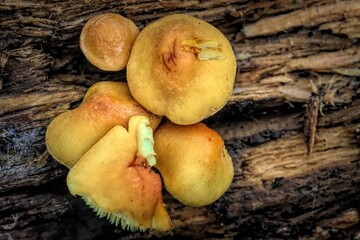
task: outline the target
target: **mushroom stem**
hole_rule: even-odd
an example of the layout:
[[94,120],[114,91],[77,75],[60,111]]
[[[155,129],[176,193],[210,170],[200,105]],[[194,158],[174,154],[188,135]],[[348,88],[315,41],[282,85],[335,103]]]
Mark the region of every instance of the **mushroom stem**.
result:
[[225,56],[223,52],[222,51],[222,47],[221,43],[213,40],[209,40],[203,41],[191,39],[187,39],[182,42],[182,49],[183,51],[192,52],[196,55],[199,60],[210,60],[214,59],[221,60],[225,58]]
[[152,130],[150,126],[149,128],[149,120],[145,117],[140,120],[138,124],[137,135],[138,151],[137,155],[146,159],[148,163],[151,167],[155,165],[156,163],[154,147],[153,131]]

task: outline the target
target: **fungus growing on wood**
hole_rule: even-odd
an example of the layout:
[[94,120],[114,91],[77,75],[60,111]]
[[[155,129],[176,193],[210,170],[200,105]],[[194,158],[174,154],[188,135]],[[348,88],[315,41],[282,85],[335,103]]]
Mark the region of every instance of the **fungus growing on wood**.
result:
[[[169,230],[171,226],[171,222],[163,203],[162,198],[162,188],[160,176],[156,173],[152,171],[147,158],[153,156],[152,141],[152,132],[147,118],[142,116],[135,116],[130,119],[128,131],[123,127],[119,126],[114,127],[92,147],[87,151],[69,172],[67,179],[67,184],[71,194],[81,196],[90,207],[92,207],[99,217],[105,217],[112,223],[116,225],[121,224],[123,229],[128,229],[132,231],[139,230],[144,231],[149,228],[164,231]],[[143,148],[143,152],[138,150]]]
[[107,71],[118,71],[124,69],[128,61],[133,43],[139,32],[137,26],[129,19],[117,14],[111,13],[106,13],[91,18],[84,26],[80,36],[80,47],[85,56],[92,64],[101,69]]
[[168,122],[158,128],[154,135],[155,145],[155,151],[157,154],[157,160],[154,167],[158,169],[164,181],[165,186],[169,193],[184,204],[197,207],[207,205],[217,200],[229,187],[233,179],[234,171],[231,159],[224,146],[224,142],[218,133],[201,123],[185,126],[178,125]]
[[230,43],[220,31],[205,21],[187,15],[177,14],[165,17],[145,27],[139,34],[134,43],[127,67],[127,77],[130,90],[134,98],[147,109],[158,115],[167,116],[172,122],[183,125],[196,123],[216,113],[224,106],[233,90],[236,68],[236,60]]
[[129,119],[133,116],[138,115],[142,115],[149,118],[151,128],[154,130],[160,122],[161,118],[149,112],[133,99],[126,83],[104,81],[94,84],[87,92],[83,101],[78,108],[61,114],[54,118],[47,128],[46,135],[46,143],[48,151],[56,160],[70,168],[77,162],[84,153],[88,150],[112,128],[117,125],[127,128]]

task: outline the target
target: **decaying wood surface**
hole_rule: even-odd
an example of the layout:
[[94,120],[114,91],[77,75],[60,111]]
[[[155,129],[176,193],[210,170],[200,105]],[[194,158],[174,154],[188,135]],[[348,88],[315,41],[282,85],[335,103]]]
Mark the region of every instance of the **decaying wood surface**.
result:
[[[40,1],[2,0],[0,6],[0,239],[111,239],[120,238],[129,239],[167,237],[194,239],[273,239],[360,239],[360,61],[360,1],[333,0],[251,1],[246,0],[218,1],[162,1],[140,0],[112,1],[106,0]],[[98,81],[105,80],[126,81],[125,72],[111,73],[102,72],[89,64],[81,53],[78,43],[81,28],[90,17],[105,12],[119,13],[132,19],[141,29],[154,20],[172,13],[186,13],[208,21],[220,29],[232,43],[238,64],[238,69],[234,91],[225,108],[204,122],[222,135],[235,167],[235,176],[232,185],[223,197],[210,206],[199,208],[185,207],[165,193],[164,200],[174,225],[172,231],[165,233],[154,232],[134,233],[123,231],[96,217],[82,201],[70,195],[65,184],[67,169],[54,161],[45,149],[44,136],[46,127],[53,117],[77,105],[90,85]]]

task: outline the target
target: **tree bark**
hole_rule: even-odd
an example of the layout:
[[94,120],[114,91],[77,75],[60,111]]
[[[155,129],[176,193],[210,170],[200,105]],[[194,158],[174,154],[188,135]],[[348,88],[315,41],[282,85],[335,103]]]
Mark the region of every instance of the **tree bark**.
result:
[[[200,239],[360,239],[360,80],[360,2],[343,0],[265,1],[234,0],[230,1],[153,1],[149,0],[103,1],[35,1],[5,0],[0,3],[0,233],[0,239],[128,239],[168,237]],[[68,170],[53,160],[46,150],[44,136],[47,125],[57,115],[77,106],[89,86],[98,81],[109,80],[126,81],[125,71],[111,73],[100,71],[87,62],[80,50],[78,40],[82,27],[91,16],[107,12],[119,13],[133,20],[141,29],[154,20],[173,13],[183,13],[198,17],[214,25],[222,31],[231,42],[237,59],[238,69],[233,93],[224,109],[204,122],[222,135],[235,167],[235,177],[229,190],[217,201],[209,206],[198,208],[184,206],[164,191],[164,200],[173,223],[172,231],[164,233],[150,231],[143,233],[131,233],[112,226],[106,220],[98,218],[81,200],[70,195],[65,182]]]

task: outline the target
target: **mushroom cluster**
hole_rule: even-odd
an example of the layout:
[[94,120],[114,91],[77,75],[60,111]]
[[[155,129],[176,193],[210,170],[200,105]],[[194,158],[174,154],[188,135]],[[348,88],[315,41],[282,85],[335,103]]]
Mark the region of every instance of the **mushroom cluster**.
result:
[[232,91],[236,69],[236,60],[230,44],[223,34],[209,23],[187,15],[177,14],[162,18],[148,25],[140,32],[132,21],[117,14],[107,13],[91,18],[85,25],[80,37],[80,47],[88,61],[104,71],[118,71],[127,66],[127,83],[100,81],[89,88],[81,104],[75,109],[64,112],[52,120],[46,131],[46,145],[53,158],[69,168],[67,183],[70,193],[79,196],[101,217],[105,217],[112,223],[133,231],[151,229],[166,231],[171,228],[171,221],[163,202],[162,193],[162,183],[171,195],[185,205],[196,207],[208,205],[219,199],[230,186],[234,175],[232,161],[224,146],[224,142],[219,134],[200,122],[219,111],[226,103]]

